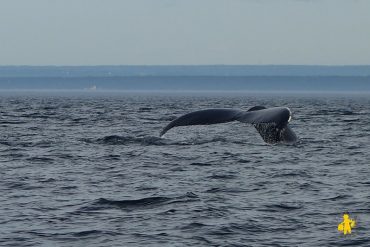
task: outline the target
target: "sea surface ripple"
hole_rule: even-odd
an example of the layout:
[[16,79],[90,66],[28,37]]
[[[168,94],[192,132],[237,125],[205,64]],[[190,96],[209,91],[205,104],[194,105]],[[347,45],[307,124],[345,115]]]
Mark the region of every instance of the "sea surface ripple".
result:
[[[320,95],[238,94],[232,95],[210,94],[160,94],[138,93],[134,94],[116,93],[4,93],[0,93],[0,162],[1,166],[0,193],[0,245],[7,246],[370,246],[370,98],[356,95]],[[236,122],[209,126],[196,126],[175,128],[159,139],[159,131],[173,119],[184,113],[205,108],[238,108],[246,110],[254,105],[287,106],[293,111],[292,127],[301,140],[295,145],[266,145],[252,126]],[[350,236],[343,236],[336,230],[346,210],[357,220],[357,226]]]

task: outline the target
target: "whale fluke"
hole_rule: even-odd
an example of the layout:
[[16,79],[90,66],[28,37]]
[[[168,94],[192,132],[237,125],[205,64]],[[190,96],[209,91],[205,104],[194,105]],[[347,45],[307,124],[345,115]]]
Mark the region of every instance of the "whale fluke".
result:
[[297,137],[288,124],[291,118],[291,111],[286,107],[279,107],[267,108],[263,106],[255,106],[246,111],[235,109],[209,109],[192,112],[181,116],[171,122],[161,131],[160,136],[163,136],[166,132],[172,128],[180,126],[199,125],[207,125],[237,121],[252,124],[257,130],[265,142],[271,144],[280,142],[289,143],[293,143],[297,141]]

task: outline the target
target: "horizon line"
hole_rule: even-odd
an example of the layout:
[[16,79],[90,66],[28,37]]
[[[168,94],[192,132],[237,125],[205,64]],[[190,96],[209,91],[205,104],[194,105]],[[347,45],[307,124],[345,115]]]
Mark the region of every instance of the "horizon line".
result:
[[47,65],[26,65],[28,64],[14,65],[10,64],[8,65],[0,64],[0,67],[125,67],[123,66],[130,67],[128,66],[137,67],[141,66],[144,67],[194,67],[217,66],[231,66],[229,67],[238,66],[254,66],[258,67],[271,66],[284,67],[282,66],[301,67],[363,67],[370,66],[370,64],[344,64],[340,65],[318,64],[154,64],[111,64],[89,65],[57,65],[53,64]]

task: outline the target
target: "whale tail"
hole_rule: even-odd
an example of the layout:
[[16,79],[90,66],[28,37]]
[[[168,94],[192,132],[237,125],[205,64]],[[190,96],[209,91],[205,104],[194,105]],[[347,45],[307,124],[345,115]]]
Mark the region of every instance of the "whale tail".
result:
[[289,109],[285,107],[281,107],[267,108],[263,106],[255,106],[246,111],[235,109],[209,109],[192,112],[179,117],[171,122],[161,131],[160,136],[164,135],[169,129],[180,126],[199,125],[206,125],[238,121],[251,124],[255,127],[265,142],[270,144],[279,142],[292,143],[297,141],[297,137],[287,124],[291,118],[291,113]]

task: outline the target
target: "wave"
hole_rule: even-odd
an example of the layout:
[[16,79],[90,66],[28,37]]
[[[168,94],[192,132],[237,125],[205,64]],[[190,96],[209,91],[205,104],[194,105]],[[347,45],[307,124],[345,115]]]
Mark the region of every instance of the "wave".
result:
[[208,163],[194,162],[188,165],[195,166],[211,166],[214,164]]
[[54,161],[54,159],[52,158],[39,156],[36,156],[32,157],[25,159],[30,162],[34,162],[47,163]]
[[171,141],[157,137],[151,136],[141,137],[127,136],[109,135],[111,136],[106,136],[102,138],[98,138],[96,141],[98,144],[115,145],[139,144],[144,145],[166,145],[171,144]]
[[289,171],[283,171],[279,173],[273,174],[272,176],[273,178],[286,177],[303,177],[312,178],[312,175],[305,171],[301,170],[300,171],[298,170],[295,171],[293,170]]
[[13,146],[14,144],[12,142],[8,141],[0,141],[0,144],[7,146]]
[[97,230],[85,230],[87,231],[82,231],[73,233],[72,235],[76,237],[85,237],[91,235],[95,235],[93,236],[99,235],[103,233],[103,231]]
[[29,122],[25,121],[11,120],[10,120],[2,120],[1,122],[0,120],[0,124],[5,125],[12,125],[21,124],[25,124]]
[[303,204],[299,203],[280,203],[278,204],[266,205],[265,208],[260,209],[259,211],[274,212],[288,211],[301,209],[303,208]]
[[360,122],[360,119],[358,118],[346,118],[341,121],[346,122],[350,122],[348,123],[353,122]]
[[357,115],[357,112],[351,111],[352,110],[338,109],[321,109],[319,110],[313,114],[311,115]]
[[205,190],[205,193],[226,193],[230,194],[235,193],[235,194],[247,192],[249,191],[247,189],[235,188],[216,187],[213,187],[213,188]]
[[177,203],[185,203],[189,202],[198,201],[199,199],[198,195],[191,192],[189,192],[184,195],[175,197],[159,196],[147,197],[139,199],[127,200],[113,200],[104,198],[100,198],[94,201],[88,206],[83,207],[78,211],[87,211],[103,209],[118,208],[124,210],[129,210],[148,209],[164,205],[172,204]]
[[327,200],[332,201],[341,200],[348,199],[352,196],[349,195],[337,195],[339,196],[335,196],[330,198],[324,198],[320,200],[327,201]]
[[182,140],[180,141],[176,140],[172,140],[159,137],[151,136],[140,136],[142,137],[133,136],[109,135],[104,137],[95,139],[91,139],[85,138],[80,140],[87,143],[93,143],[107,145],[125,145],[136,144],[145,146],[156,145],[154,146],[171,145],[179,145],[183,146],[192,145],[200,145],[217,142],[224,143],[232,143],[241,144],[237,141],[231,141],[224,137],[215,137],[208,139],[200,139]]
[[36,112],[32,113],[26,113],[19,116],[25,118],[38,119],[48,119],[51,115],[55,115],[53,114],[43,114]]
[[229,174],[213,174],[209,176],[206,178],[214,179],[225,180],[234,179],[238,176],[230,174]]

